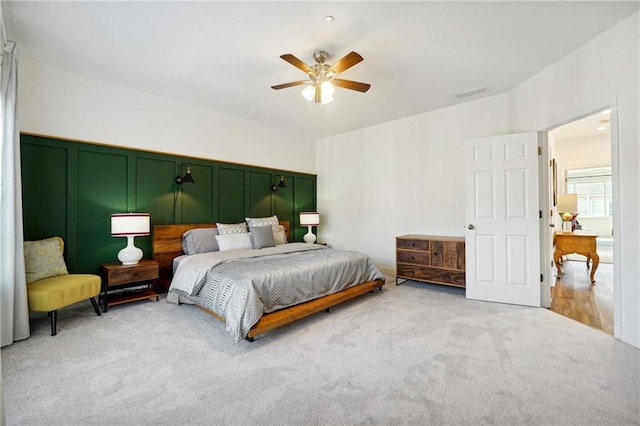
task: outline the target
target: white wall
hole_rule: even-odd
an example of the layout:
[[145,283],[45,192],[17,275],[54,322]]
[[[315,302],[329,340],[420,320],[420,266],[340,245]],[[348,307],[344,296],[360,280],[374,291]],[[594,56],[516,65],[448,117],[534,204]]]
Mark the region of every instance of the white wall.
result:
[[507,95],[498,95],[336,136],[317,141],[318,206],[321,217],[318,241],[326,241],[334,247],[355,249],[369,254],[387,274],[395,275],[395,236],[414,233],[433,235],[464,236],[464,139],[507,133]]
[[299,134],[258,124],[243,118],[221,114],[201,109],[173,100],[90,78],[41,63],[26,57],[20,59],[19,74],[19,94],[18,113],[20,131],[147,150],[220,160],[309,173],[315,173],[314,140],[301,138]]
[[638,122],[639,110],[638,22],[640,14],[636,13],[506,94],[500,95],[320,140],[316,143],[318,180],[318,204],[322,222],[318,231],[319,239],[337,247],[353,248],[367,253],[387,272],[395,267],[394,237],[406,233],[464,236],[463,158],[463,139],[497,134],[549,129],[609,106],[617,97],[618,131],[612,135],[619,138],[619,153],[613,161],[620,173],[618,240],[620,245],[616,253],[616,266],[621,268],[616,277],[616,336],[640,348],[640,257],[638,167],[640,163]]

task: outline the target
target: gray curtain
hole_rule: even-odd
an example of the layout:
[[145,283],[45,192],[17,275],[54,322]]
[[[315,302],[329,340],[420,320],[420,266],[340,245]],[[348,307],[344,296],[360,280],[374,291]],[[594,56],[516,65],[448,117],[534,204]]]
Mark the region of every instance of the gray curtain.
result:
[[24,339],[30,336],[28,305],[23,247],[22,196],[21,189],[20,146],[16,115],[17,79],[17,48],[14,42],[8,41],[3,48],[0,87],[1,104],[0,179],[0,328],[1,346],[6,346],[15,341]]

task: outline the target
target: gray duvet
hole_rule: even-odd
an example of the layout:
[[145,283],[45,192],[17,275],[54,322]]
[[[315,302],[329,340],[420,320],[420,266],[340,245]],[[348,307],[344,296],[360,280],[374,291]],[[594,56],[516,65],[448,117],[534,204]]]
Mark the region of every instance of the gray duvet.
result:
[[[235,253],[227,252],[220,253],[181,263],[176,271],[170,292],[175,292],[225,318],[227,331],[238,341],[245,337],[251,328],[263,314],[337,292],[365,281],[384,280],[384,276],[369,257],[361,253],[302,243],[291,243],[272,249],[250,250],[239,250]],[[193,268],[204,269],[198,273]]]

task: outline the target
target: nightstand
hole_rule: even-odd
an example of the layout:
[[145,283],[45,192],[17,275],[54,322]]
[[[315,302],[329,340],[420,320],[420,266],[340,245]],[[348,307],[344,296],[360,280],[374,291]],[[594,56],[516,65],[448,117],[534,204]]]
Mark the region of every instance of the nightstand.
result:
[[[146,299],[158,299],[158,294],[155,289],[155,284],[153,281],[159,278],[159,263],[151,260],[144,259],[133,265],[123,265],[119,262],[101,264],[100,270],[102,281],[102,296],[103,311],[106,312],[110,306]],[[127,292],[126,289],[134,286],[138,288]],[[109,295],[115,290],[122,290],[121,292]],[[140,288],[146,282],[146,287]]]

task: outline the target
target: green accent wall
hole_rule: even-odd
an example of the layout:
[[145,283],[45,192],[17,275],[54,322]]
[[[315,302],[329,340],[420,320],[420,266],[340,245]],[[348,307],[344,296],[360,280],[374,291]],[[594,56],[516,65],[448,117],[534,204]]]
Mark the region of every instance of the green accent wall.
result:
[[[112,213],[129,212],[149,212],[152,224],[195,223],[232,223],[244,221],[244,217],[262,217],[277,214],[280,220],[289,220],[292,226],[291,241],[301,241],[307,229],[299,226],[299,211],[316,211],[316,175],[182,156],[122,148],[26,134],[21,134],[21,153],[24,229],[25,240],[34,240],[60,235],[65,241],[65,255],[70,272],[85,273],[98,273],[100,263],[117,261],[117,252],[126,245],[126,238],[112,238],[110,232],[110,217]],[[187,163],[190,167],[195,183],[176,184],[173,179],[186,171],[179,163]],[[135,238],[136,245],[144,251],[145,258],[151,258],[151,236]],[[279,182],[282,175],[287,187],[272,191],[270,186]]]

